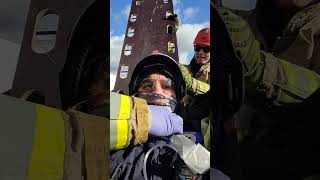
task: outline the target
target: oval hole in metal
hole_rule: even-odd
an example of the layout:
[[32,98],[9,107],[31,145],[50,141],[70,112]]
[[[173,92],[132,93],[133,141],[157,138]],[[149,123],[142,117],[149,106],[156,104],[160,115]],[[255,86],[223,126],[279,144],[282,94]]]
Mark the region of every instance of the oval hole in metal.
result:
[[168,3],[168,0],[164,0],[164,3]]
[[168,34],[172,34],[173,31],[173,27],[171,25],[167,25],[167,32]]
[[135,22],[137,19],[137,15],[133,14],[131,14],[130,18],[130,22]]
[[166,19],[167,19],[171,16],[173,15],[171,11],[166,11]]
[[170,53],[174,53],[175,51],[175,44],[173,42],[169,41],[168,44],[168,52]]
[[129,37],[133,37],[134,35],[134,33],[135,29],[131,27],[128,29],[127,37],[128,36]]
[[129,66],[124,64],[124,65],[121,66],[120,73],[120,78],[123,79],[127,78],[129,69]]
[[37,19],[35,24],[34,33],[33,31],[32,45],[31,43],[32,50],[38,53],[47,53],[52,50],[55,46],[56,39],[56,35],[58,30],[59,19],[59,15],[53,10],[47,9],[42,11],[37,15]]
[[125,46],[124,55],[129,56],[131,53],[132,49],[132,45],[126,44]]
[[136,1],[136,5],[139,6],[140,5],[140,1]]

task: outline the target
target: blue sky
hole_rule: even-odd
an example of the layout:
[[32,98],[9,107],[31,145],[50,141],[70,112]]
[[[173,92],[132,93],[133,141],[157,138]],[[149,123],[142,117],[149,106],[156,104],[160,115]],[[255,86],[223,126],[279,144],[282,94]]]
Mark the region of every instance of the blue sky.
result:
[[[210,14],[209,0],[197,0],[199,1],[191,0],[173,0],[175,13],[181,17],[180,20],[182,23],[193,24],[198,24],[208,22]],[[110,0],[110,32],[114,35],[120,35],[124,34],[126,28],[127,22],[132,0]]]
[[[180,21],[180,26],[177,32],[178,47],[179,53],[179,62],[185,64],[189,63],[193,55],[193,41],[196,35],[199,30],[205,27],[209,27],[210,23],[210,0],[173,0],[174,9],[174,13],[178,14]],[[111,0],[110,3],[110,45],[110,86],[112,91],[114,85],[121,52],[124,38],[124,34],[126,30],[128,18],[130,11],[132,0]]]

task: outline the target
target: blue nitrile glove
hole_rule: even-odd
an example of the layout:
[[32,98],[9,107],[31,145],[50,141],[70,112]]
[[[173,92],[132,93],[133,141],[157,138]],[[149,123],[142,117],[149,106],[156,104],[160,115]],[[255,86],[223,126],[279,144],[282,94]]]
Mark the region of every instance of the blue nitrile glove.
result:
[[161,136],[168,136],[174,134],[182,134],[183,132],[183,119],[179,116],[176,114],[169,111],[168,107],[163,106],[149,105],[149,109],[151,110],[151,117],[152,121],[151,124],[151,128],[149,132],[149,135],[158,137]]

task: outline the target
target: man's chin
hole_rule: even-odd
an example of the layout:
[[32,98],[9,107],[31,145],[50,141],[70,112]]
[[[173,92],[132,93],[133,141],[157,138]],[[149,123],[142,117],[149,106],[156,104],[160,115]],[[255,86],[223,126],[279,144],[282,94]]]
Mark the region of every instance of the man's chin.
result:
[[154,100],[150,102],[149,103],[149,104],[161,106],[163,106],[163,101],[161,100]]
[[196,64],[205,64],[209,61],[203,59],[195,61],[198,63]]

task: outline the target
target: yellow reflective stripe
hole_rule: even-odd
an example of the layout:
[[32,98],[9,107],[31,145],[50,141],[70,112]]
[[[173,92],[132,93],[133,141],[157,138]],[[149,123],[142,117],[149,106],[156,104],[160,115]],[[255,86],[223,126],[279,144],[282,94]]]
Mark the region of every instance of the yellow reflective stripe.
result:
[[198,91],[201,95],[202,93],[202,88],[203,90],[202,85],[201,81],[197,80],[198,84]]
[[320,87],[320,76],[316,73],[315,72],[285,61],[283,60],[278,61],[280,62],[283,67],[286,74],[287,82],[287,83],[283,85],[281,83],[281,88],[285,90],[286,91],[280,91],[282,92],[281,96],[278,96],[277,102],[280,103],[285,104],[294,103],[298,103],[302,101],[307,98]]
[[121,97],[121,101],[119,114],[117,122],[117,142],[116,149],[120,149],[125,147],[127,145],[128,135],[128,128],[129,130],[128,124],[129,126],[128,122],[130,118],[131,108],[130,109],[131,105],[130,98],[129,96],[123,96],[123,94]]
[[201,81],[197,80],[197,89],[196,94],[203,94],[210,90],[210,85]]
[[64,160],[65,146],[65,140],[64,121],[63,116],[61,111],[51,108],[40,105],[36,105],[36,119],[34,135],[34,140],[32,148],[31,158],[28,171],[28,180],[42,180],[46,179],[55,180],[63,179]]

